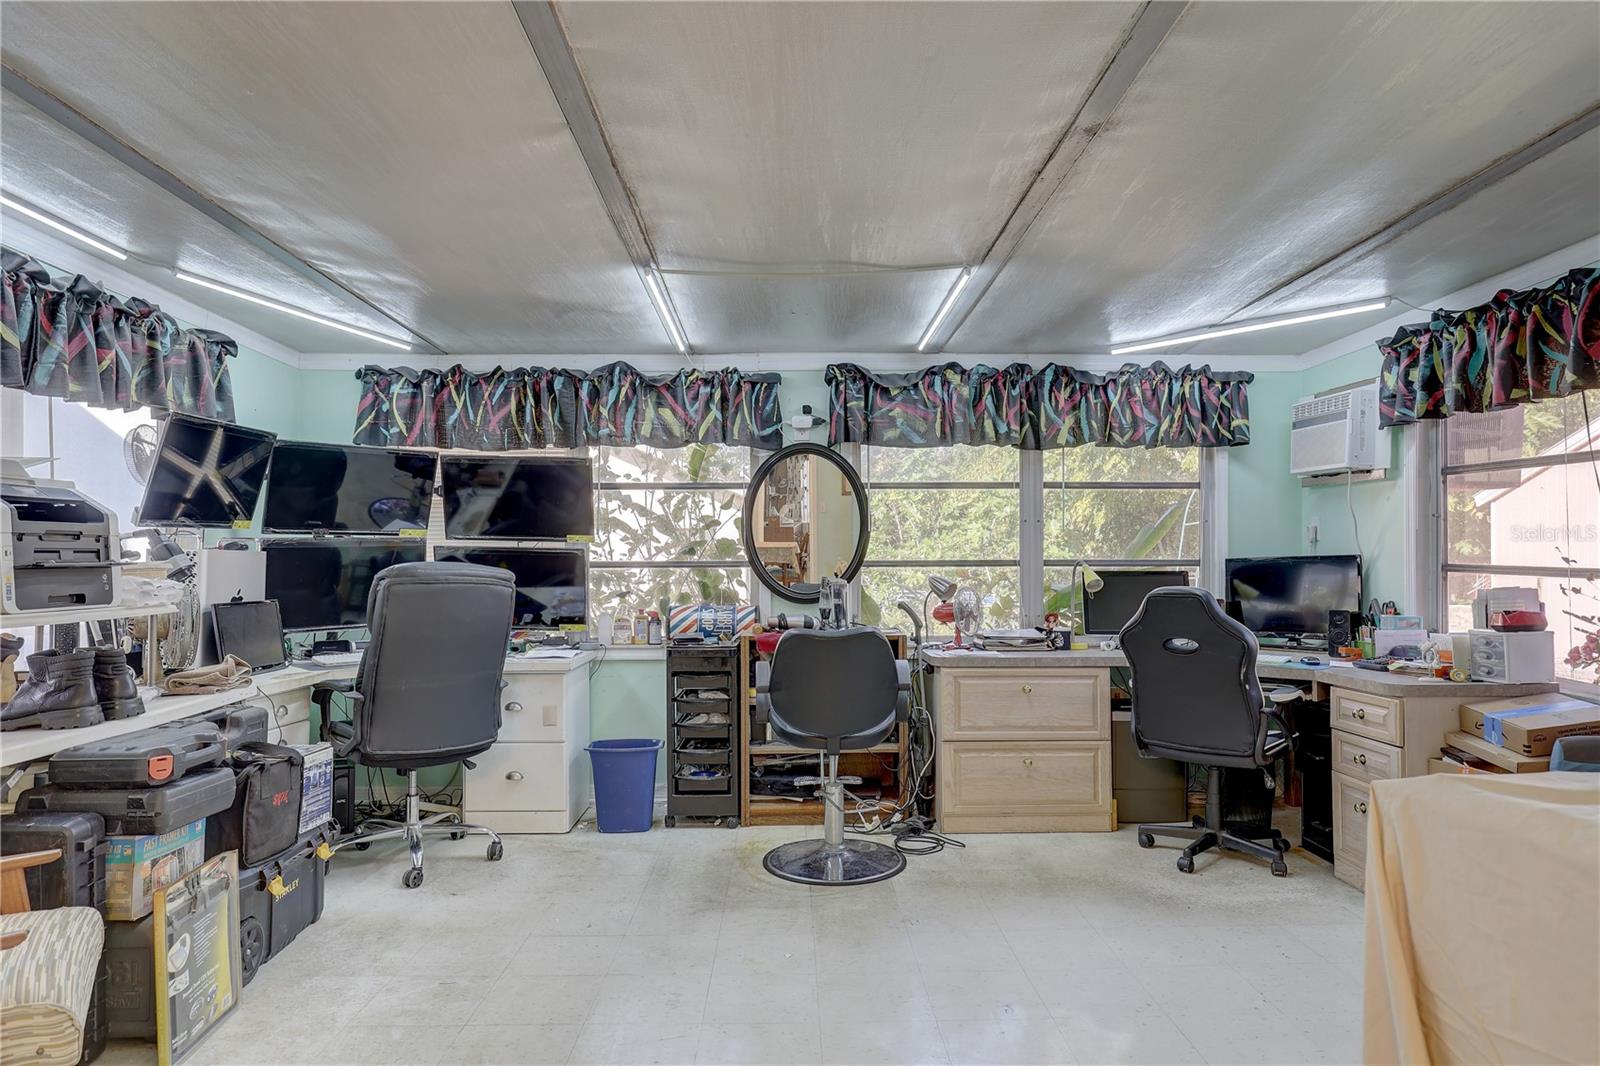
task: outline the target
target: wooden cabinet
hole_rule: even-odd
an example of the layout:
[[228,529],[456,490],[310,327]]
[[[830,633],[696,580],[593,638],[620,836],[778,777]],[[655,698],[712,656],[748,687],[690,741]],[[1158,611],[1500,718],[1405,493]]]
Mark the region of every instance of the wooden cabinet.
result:
[[502,723],[498,743],[472,760],[476,768],[463,771],[463,820],[504,833],[566,833],[588,808],[592,793],[592,776],[586,747],[589,739],[589,679],[587,662],[537,661],[508,663],[502,700]]
[[936,809],[940,827],[949,833],[1103,831],[1115,829],[1111,779],[1109,673],[1103,669],[1028,667],[938,668],[929,687],[938,726]]

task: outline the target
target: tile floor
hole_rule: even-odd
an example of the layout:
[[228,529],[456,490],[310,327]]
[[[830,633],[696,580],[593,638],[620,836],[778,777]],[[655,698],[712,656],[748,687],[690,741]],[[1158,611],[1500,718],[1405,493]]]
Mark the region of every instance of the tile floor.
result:
[[[406,861],[393,845],[340,854],[333,865],[324,917],[260,972],[235,1015],[189,1060],[198,1064],[383,1063],[1225,1063],[1356,1062],[1360,1054],[1362,898],[1320,863],[1295,851],[1285,880],[1250,859],[1206,856],[1192,877],[1174,869],[1175,849],[1140,850],[1131,833],[967,837],[967,849],[911,859],[907,872],[883,884],[845,889],[812,889],[775,880],[760,868],[764,851],[807,830],[687,828],[603,837],[587,822],[567,837],[507,837],[504,861],[486,864],[480,842],[429,842],[426,884],[410,892],[398,883]],[[101,1063],[153,1063],[150,1046],[118,1041]]]

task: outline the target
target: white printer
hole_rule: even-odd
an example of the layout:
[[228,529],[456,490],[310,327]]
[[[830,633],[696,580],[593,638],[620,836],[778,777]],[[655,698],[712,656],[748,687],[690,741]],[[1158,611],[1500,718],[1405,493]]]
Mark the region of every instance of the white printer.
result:
[[119,602],[121,552],[115,513],[76,490],[71,482],[31,477],[23,460],[7,460],[0,467],[0,613],[13,614],[81,607],[108,606]]

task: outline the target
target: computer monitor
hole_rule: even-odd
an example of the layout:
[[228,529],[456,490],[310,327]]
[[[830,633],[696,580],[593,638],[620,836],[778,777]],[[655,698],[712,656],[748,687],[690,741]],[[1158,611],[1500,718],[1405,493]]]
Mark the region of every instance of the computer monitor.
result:
[[1228,613],[1259,634],[1287,636],[1326,635],[1329,610],[1361,610],[1362,580],[1360,556],[1353,555],[1331,555],[1232,559],[1226,561],[1226,598]]
[[277,435],[267,432],[187,415],[172,414],[164,422],[137,521],[142,525],[226,528],[252,520]]
[[425,561],[426,549],[422,538],[393,540],[350,540],[290,539],[262,541],[265,557],[265,596],[278,602],[285,631],[307,631],[365,626],[367,598],[374,578],[386,567],[400,563]]
[[1184,570],[1099,570],[1104,586],[1097,592],[1084,594],[1084,633],[1099,635],[1116,635],[1137,612],[1147,594],[1157,588],[1189,585],[1189,573]]
[[580,549],[489,548],[479,549],[441,546],[435,550],[435,560],[470,563],[507,570],[514,576],[516,591],[513,622],[516,627],[554,629],[587,627],[587,565],[584,551]]
[[219,659],[234,655],[246,662],[256,671],[272,669],[286,664],[279,605],[271,600],[258,601],[241,601],[213,604],[210,609]]
[[475,458],[446,456],[441,459],[440,477],[444,502],[446,535],[452,539],[564,539],[570,536],[593,537],[595,526],[592,465],[588,459],[560,457]]
[[266,488],[263,527],[267,532],[305,532],[332,531],[363,534],[380,534],[427,529],[434,484],[435,457],[431,453],[377,448],[279,441],[274,448]]

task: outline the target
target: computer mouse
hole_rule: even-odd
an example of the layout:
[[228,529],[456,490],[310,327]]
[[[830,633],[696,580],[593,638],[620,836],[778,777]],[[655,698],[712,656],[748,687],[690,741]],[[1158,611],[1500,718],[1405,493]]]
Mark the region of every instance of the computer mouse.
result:
[[1301,664],[1311,666],[1319,666],[1324,665],[1324,661],[1316,656],[1303,656],[1298,660]]

